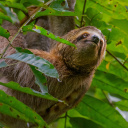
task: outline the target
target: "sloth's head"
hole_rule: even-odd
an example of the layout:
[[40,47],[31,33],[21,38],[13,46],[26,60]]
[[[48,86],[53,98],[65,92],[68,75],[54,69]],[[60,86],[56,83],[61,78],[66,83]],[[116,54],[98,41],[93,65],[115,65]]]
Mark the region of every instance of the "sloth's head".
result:
[[103,35],[100,30],[94,27],[90,26],[86,27],[85,27],[78,29],[76,29],[71,31],[62,38],[64,38],[71,42],[75,44],[77,48],[72,47],[61,43],[60,42],[57,46],[57,48],[59,52],[56,53],[59,53],[62,57],[63,59],[65,64],[71,69],[72,69],[77,72],[88,72],[96,68],[100,63],[103,58],[106,48],[106,41]]

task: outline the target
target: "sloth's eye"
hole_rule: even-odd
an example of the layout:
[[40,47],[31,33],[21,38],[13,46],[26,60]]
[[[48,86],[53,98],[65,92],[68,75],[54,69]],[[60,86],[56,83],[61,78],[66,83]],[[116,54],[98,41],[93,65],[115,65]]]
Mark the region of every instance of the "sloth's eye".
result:
[[84,34],[78,37],[77,40],[78,41],[82,39],[84,39],[90,35],[88,33],[84,33]]
[[89,34],[85,33],[86,34],[83,34],[81,38],[82,38],[82,39],[87,37]]

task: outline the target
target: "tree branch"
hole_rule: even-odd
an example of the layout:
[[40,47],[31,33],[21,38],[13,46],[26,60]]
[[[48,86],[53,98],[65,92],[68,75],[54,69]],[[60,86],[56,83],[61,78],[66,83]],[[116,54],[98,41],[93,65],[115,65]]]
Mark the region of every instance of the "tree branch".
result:
[[[84,2],[84,3],[82,15],[85,15],[84,14],[86,4],[86,0]],[[83,16],[81,18],[81,27],[84,25],[82,24],[83,22]]]
[[128,68],[121,63],[114,55],[107,50],[106,50],[108,54],[112,56],[120,65],[128,71]]

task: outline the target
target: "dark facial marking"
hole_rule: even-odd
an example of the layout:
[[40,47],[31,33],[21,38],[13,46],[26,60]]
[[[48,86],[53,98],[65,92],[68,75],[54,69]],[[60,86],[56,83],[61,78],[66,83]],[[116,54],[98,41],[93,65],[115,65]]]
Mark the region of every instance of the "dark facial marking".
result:
[[98,53],[100,57],[102,46],[103,48],[103,42],[104,41],[100,40],[100,45],[99,52]]
[[83,34],[78,37],[77,36],[77,41],[79,41],[88,37],[90,35],[87,33],[83,33]]

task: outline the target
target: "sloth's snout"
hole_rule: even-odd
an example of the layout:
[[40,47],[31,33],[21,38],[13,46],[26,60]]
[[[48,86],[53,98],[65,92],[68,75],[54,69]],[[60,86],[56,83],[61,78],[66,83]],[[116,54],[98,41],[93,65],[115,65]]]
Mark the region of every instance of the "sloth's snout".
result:
[[92,41],[96,44],[98,44],[99,40],[100,40],[98,36],[94,35],[92,37]]

